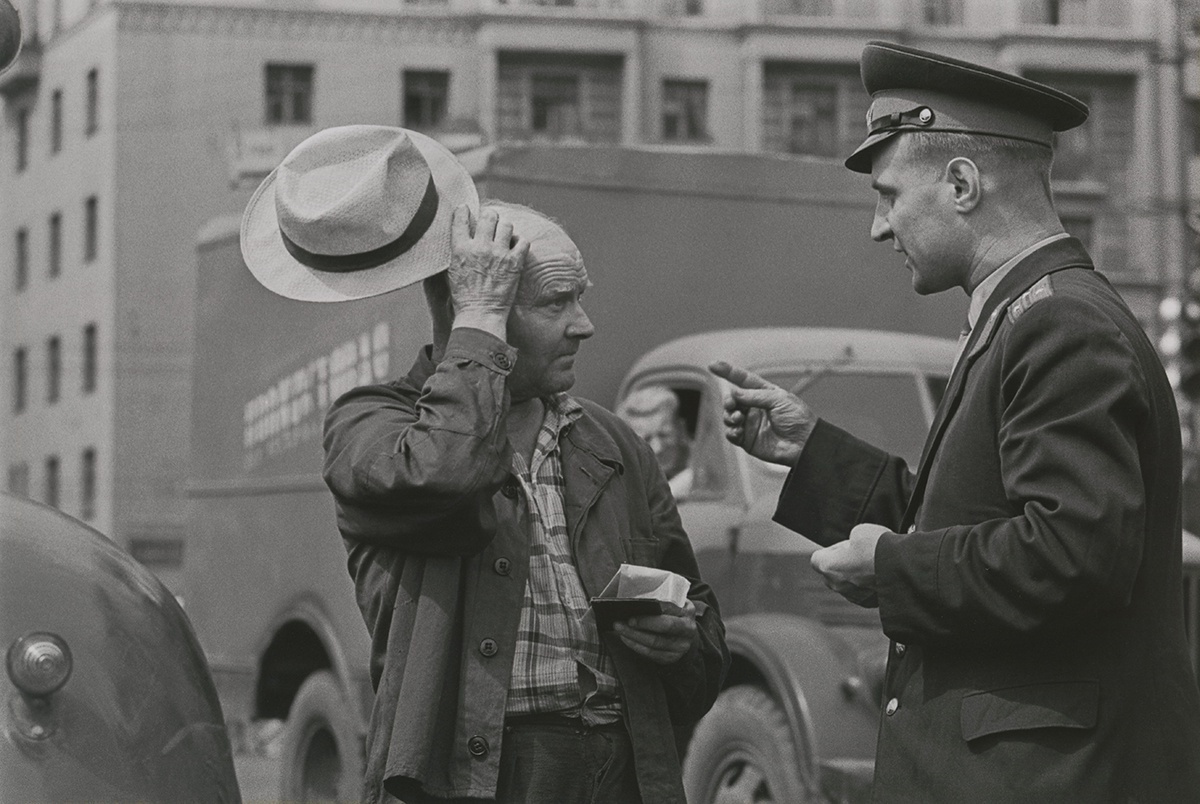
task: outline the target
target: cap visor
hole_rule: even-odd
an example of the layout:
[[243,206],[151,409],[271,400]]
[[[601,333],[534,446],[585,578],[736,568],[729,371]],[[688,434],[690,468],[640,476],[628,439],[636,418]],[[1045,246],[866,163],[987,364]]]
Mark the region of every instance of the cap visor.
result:
[[870,151],[883,142],[893,137],[900,132],[896,131],[882,131],[868,136],[863,142],[844,162],[845,167],[855,172],[869,174],[872,169],[872,156]]

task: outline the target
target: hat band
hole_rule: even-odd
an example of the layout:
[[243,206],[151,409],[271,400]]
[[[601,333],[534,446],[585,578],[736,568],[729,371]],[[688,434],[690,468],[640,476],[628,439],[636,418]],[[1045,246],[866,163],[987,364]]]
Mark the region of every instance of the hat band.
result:
[[343,255],[329,255],[308,251],[294,242],[281,229],[280,234],[286,249],[297,261],[310,268],[327,272],[346,273],[378,267],[407,252],[417,244],[428,230],[436,216],[439,203],[439,196],[431,173],[423,198],[409,224],[398,238],[380,247],[368,251]]

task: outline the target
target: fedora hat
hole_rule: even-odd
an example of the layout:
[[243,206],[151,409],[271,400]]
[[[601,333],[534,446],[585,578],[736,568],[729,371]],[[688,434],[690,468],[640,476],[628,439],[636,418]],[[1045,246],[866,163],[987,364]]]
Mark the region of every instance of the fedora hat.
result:
[[19,14],[9,0],[0,0],[0,72],[6,70],[15,60],[20,50],[22,37]]
[[304,140],[264,179],[246,207],[242,221],[240,243],[244,261],[255,278],[268,290],[296,301],[329,302],[367,298],[411,285],[447,268],[450,258],[450,221],[454,209],[463,204],[478,212],[478,195],[470,174],[445,147],[419,132],[388,126],[356,125],[324,129]]

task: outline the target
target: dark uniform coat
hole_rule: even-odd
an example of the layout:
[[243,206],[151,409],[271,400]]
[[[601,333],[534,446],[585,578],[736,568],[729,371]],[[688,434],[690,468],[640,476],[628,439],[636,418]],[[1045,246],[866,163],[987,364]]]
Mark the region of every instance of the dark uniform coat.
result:
[[1186,652],[1181,585],[1180,432],[1173,396],[1154,349],[1121,298],[1093,268],[1079,241],[1070,238],[1051,243],[1025,258],[1003,279],[983,309],[938,410],[918,471],[822,421],[817,424],[782,493],[775,520],[825,545],[844,539],[854,524],[874,521],[895,531],[879,539],[875,559],[881,621],[891,643],[873,791],[878,801],[949,802],[1200,802],[1200,698]]

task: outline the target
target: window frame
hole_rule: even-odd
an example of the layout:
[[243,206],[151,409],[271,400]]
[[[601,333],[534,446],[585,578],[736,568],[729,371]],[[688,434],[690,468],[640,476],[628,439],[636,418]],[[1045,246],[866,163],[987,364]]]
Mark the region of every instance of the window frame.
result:
[[[264,122],[267,127],[301,125],[312,125],[315,118],[315,91],[316,65],[312,63],[286,62],[266,62],[263,74]],[[305,97],[303,115],[297,113],[297,97]],[[299,74],[306,74],[304,81],[296,80]],[[278,119],[274,119],[274,109],[278,106]]]
[[46,401],[48,405],[58,404],[62,397],[62,339],[58,334],[47,336],[46,343]]
[[86,101],[85,136],[90,137],[99,131],[99,73],[98,68],[94,67],[88,71],[86,78]]
[[[449,107],[451,71],[447,69],[403,69],[401,76],[401,102],[402,126],[419,131],[435,130],[446,122],[449,116]],[[421,106],[422,117],[428,112],[429,122],[422,120],[409,120],[409,104],[410,98],[416,99]],[[440,112],[436,114],[437,92],[440,88],[441,93],[440,100],[441,105]],[[437,86],[437,82],[443,82],[441,86]]]
[[[709,82],[705,79],[674,77],[664,77],[662,81],[661,127],[660,132],[663,142],[703,143],[712,141],[708,122],[709,114],[708,96],[709,92]],[[690,117],[689,112],[689,101],[694,101],[698,95],[700,103],[699,120],[699,131],[694,134],[687,130]],[[672,135],[668,134],[668,106],[679,106],[677,114],[685,131]],[[680,93],[672,99],[672,89]]]

